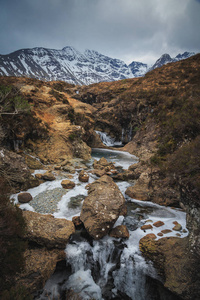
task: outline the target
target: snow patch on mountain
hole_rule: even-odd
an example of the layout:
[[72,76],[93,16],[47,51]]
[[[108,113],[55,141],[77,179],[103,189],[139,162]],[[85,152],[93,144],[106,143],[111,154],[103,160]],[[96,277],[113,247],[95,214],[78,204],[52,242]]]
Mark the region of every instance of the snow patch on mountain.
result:
[[174,58],[173,58],[168,54],[163,54],[155,63],[150,69],[151,70],[152,70],[168,63],[174,62],[188,58],[196,54],[193,52],[184,52],[183,54],[179,54]]
[[121,60],[106,56],[96,51],[87,49],[82,53],[70,46],[67,46],[60,50],[50,49],[40,47],[36,47],[31,49],[22,49],[7,55],[0,55],[0,75],[5,76],[22,76],[34,78],[47,81],[58,80],[65,81],[69,83],[83,85],[87,85],[104,81],[114,81],[129,78],[144,76],[147,71],[161,66],[167,63],[187,58],[195,54],[190,52],[186,52],[182,54],[178,54],[175,58],[171,58],[169,54],[162,55],[151,68],[146,64],[134,61],[128,65]]

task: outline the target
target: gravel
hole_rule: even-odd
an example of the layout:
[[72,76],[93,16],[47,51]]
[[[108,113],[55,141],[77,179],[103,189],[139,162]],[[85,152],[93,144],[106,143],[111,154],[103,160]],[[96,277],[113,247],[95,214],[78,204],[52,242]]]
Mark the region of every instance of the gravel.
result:
[[52,214],[57,211],[57,205],[60,200],[61,200],[62,196],[66,194],[67,192],[65,189],[61,188],[56,188],[52,190],[47,190],[41,193],[34,197],[32,201],[29,204],[33,207],[36,212],[41,213],[47,213]]

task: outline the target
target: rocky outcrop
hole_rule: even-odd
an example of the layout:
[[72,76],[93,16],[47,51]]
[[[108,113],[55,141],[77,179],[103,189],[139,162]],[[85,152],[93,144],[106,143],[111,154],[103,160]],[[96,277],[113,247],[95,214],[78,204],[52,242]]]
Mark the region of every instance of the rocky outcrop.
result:
[[75,231],[73,222],[63,219],[57,219],[50,215],[44,215],[29,211],[23,211],[23,215],[27,225],[27,229],[24,238],[29,241],[34,242],[41,246],[44,246],[49,249],[54,248],[65,249],[67,243],[70,237]]
[[189,251],[189,238],[177,238],[173,237],[169,238],[162,238],[158,240],[153,239],[147,235],[140,240],[140,249],[144,256],[152,261],[153,261],[154,265],[163,279],[164,281],[164,286],[174,293],[182,299],[189,300],[195,300],[199,299],[200,295],[199,284],[200,286],[200,279],[199,272],[200,262],[197,256],[193,254]]
[[46,282],[54,272],[56,268],[58,262],[65,259],[65,252],[60,249],[51,249],[51,250],[44,248],[35,248],[37,247],[31,249],[27,249],[24,255],[25,262],[25,266],[22,273],[18,274],[16,277],[16,286],[18,287],[22,286],[26,288],[29,292],[31,294],[43,288]]
[[150,181],[151,179],[148,173],[147,172],[143,172],[140,176],[138,180],[137,180],[135,185],[127,188],[126,193],[129,197],[139,200],[149,201],[150,199],[151,188],[150,187]]
[[88,186],[88,195],[83,204],[81,212],[80,218],[89,234],[95,239],[99,239],[108,234],[108,233],[120,215],[125,214],[126,212],[125,200],[118,187],[110,177],[105,175],[99,179],[94,182]]
[[[156,203],[160,205],[169,206],[180,207],[180,194],[176,185],[176,182],[172,179],[164,175],[161,170],[157,167],[152,167],[154,166],[149,167],[149,164],[141,163],[141,162],[134,165],[130,166],[128,172],[125,172],[124,179],[129,176],[136,180],[134,185],[127,188],[126,193],[129,197],[140,200],[145,201],[151,201]],[[119,176],[115,176],[116,179]]]
[[57,263],[62,260],[65,260],[66,255],[64,250],[69,239],[71,235],[75,232],[75,228],[73,222],[62,219],[56,219],[51,215],[44,215],[29,211],[23,211],[23,216],[25,220],[26,224],[26,231],[23,237],[28,243],[28,247],[24,254],[25,264],[22,272],[16,275],[16,286],[18,287],[22,285],[32,294],[37,291],[44,287],[44,285],[46,282],[54,272],[56,268]]
[[0,150],[0,173],[1,175],[14,189],[19,190],[25,190],[31,187],[35,187],[35,186],[39,185],[39,181],[33,176],[32,176],[30,171],[23,157],[11,151],[10,151],[4,149]]

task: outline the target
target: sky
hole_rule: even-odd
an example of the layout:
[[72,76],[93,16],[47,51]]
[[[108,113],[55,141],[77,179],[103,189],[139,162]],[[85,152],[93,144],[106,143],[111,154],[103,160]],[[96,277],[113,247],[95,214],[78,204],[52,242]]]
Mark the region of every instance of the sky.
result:
[[19,49],[27,48],[42,47],[54,49],[61,49],[67,46],[72,46],[81,52],[86,49],[95,50],[105,55],[125,61],[127,64],[133,61],[140,61],[144,63],[153,64],[162,54],[167,53],[174,57],[178,54],[187,51],[196,53],[200,52],[200,0],[16,0],[0,0],[0,54],[8,54]]

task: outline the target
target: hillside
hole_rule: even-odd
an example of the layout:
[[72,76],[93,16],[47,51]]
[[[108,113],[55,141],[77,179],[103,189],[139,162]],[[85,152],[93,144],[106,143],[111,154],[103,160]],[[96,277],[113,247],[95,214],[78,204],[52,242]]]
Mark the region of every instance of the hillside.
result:
[[[186,256],[182,262],[196,276],[199,264],[200,250],[199,236],[200,204],[200,72],[200,53],[185,60],[168,64],[149,72],[143,77],[110,82],[103,82],[86,86],[74,85],[59,81],[45,82],[34,79],[17,77],[0,77],[0,141],[1,145],[0,154],[0,172],[2,180],[6,180],[15,191],[35,186],[40,183],[31,177],[30,157],[38,157],[41,163],[49,166],[58,167],[67,162],[70,167],[70,161],[75,158],[79,158],[83,161],[90,159],[91,147],[104,147],[94,130],[100,130],[123,142],[124,146],[122,149],[138,156],[140,161],[121,173],[112,177],[116,180],[134,180],[134,184],[127,189],[126,194],[135,199],[155,202],[161,205],[183,208],[187,215],[187,227],[190,233],[189,237],[178,243],[182,253],[190,252],[190,256]],[[185,300],[193,299],[193,284],[198,290],[198,277],[191,285],[186,285],[177,291],[173,281],[166,286],[169,290],[174,291]],[[168,239],[163,239],[164,253],[168,253]],[[176,266],[180,265],[176,255],[170,247]]]

